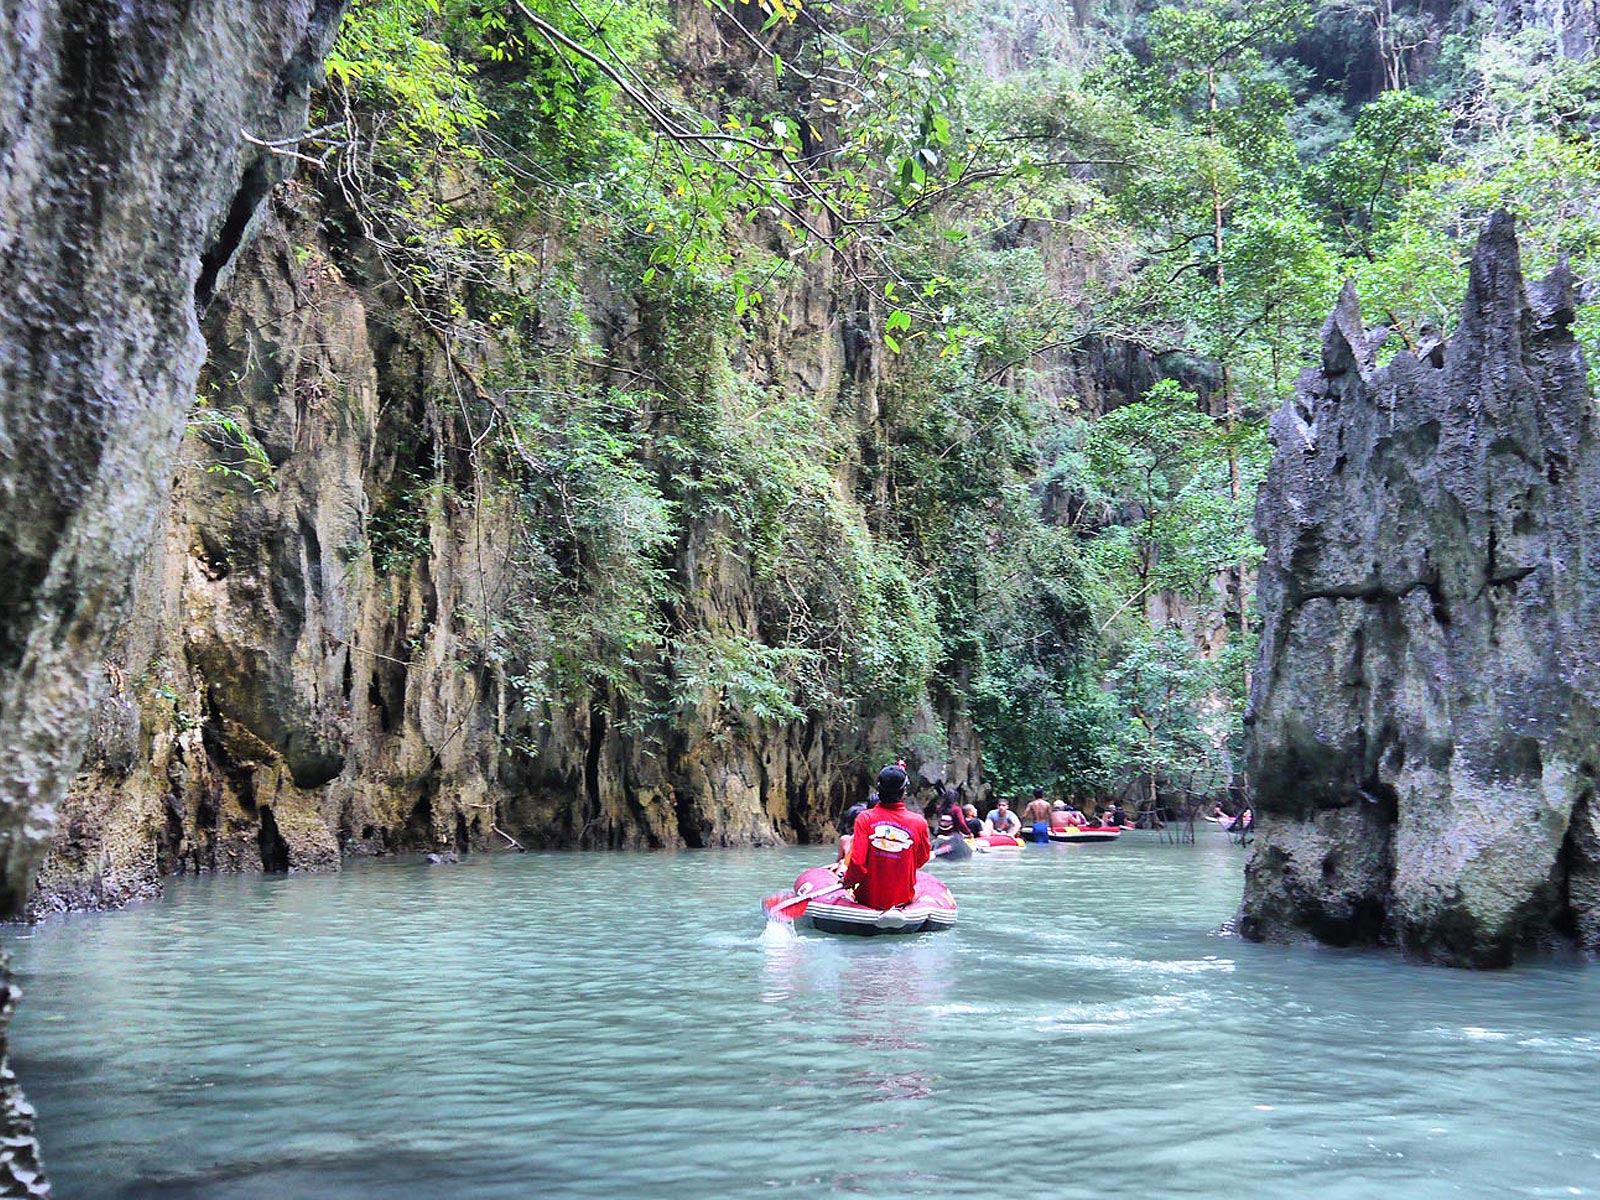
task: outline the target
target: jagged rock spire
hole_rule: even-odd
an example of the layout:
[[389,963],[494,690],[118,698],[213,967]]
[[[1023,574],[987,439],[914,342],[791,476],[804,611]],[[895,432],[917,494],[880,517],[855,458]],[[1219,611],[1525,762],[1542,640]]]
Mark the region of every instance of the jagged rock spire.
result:
[[1323,356],[1273,422],[1274,458],[1258,502],[1257,525],[1266,549],[1258,593],[1265,626],[1248,719],[1249,762],[1261,821],[1248,871],[1242,928],[1252,937],[1281,939],[1307,934],[1334,943],[1394,943],[1419,956],[1460,966],[1505,964],[1520,946],[1564,936],[1600,950],[1600,832],[1592,784],[1600,763],[1595,704],[1600,697],[1600,454],[1583,358],[1572,335],[1571,280],[1562,267],[1528,298],[1512,218],[1502,212],[1488,221],[1475,251],[1461,325],[1442,355],[1401,353],[1381,370],[1349,286],[1324,329]]

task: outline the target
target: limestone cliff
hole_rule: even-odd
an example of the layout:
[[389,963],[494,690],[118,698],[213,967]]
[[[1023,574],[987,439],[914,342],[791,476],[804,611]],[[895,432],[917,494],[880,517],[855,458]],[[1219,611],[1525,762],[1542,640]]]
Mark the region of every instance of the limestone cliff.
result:
[[1520,946],[1565,935],[1600,950],[1600,834],[1593,788],[1600,757],[1595,705],[1600,689],[1600,449],[1582,354],[1573,336],[1571,283],[1561,271],[1527,294],[1511,219],[1502,213],[1489,223],[1475,251],[1461,326],[1447,347],[1422,359],[1403,351],[1381,370],[1354,295],[1348,289],[1325,330],[1322,359],[1273,422],[1274,457],[1256,517],[1266,549],[1258,594],[1265,627],[1248,722],[1259,837],[1249,863],[1242,930],[1250,937],[1280,939],[1306,932],[1331,943],[1392,943],[1422,957],[1459,965],[1505,964]]
[[[829,837],[837,814],[864,793],[874,753],[910,743],[940,746],[915,763],[930,781],[976,785],[978,752],[971,725],[953,702],[929,695],[908,724],[854,712],[766,722],[728,709],[711,690],[644,715],[605,687],[556,696],[530,711],[520,675],[538,668],[493,651],[492,627],[539,609],[537,572],[521,559],[517,492],[486,455],[439,465],[464,438],[454,408],[465,364],[407,310],[381,275],[361,278],[362,245],[338,233],[315,189],[299,181],[279,189],[261,234],[212,305],[206,328],[211,355],[202,385],[212,412],[228,412],[271,459],[271,486],[227,465],[239,446],[191,432],[162,529],[142,567],[135,611],[105,662],[107,684],[84,767],[66,803],[56,845],[40,875],[33,910],[108,906],[157,892],[163,875],[182,871],[334,869],[345,855],[541,846],[609,848],[758,844]],[[837,398],[867,426],[877,419],[872,390],[882,365],[851,331],[852,312],[825,270],[793,294],[778,343],[740,350],[742,377]],[[671,559],[679,627],[761,641],[766,637],[748,557],[713,521],[687,520]],[[641,313],[593,282],[584,301],[612,343],[604,357],[621,372],[651,368]]]
[[[341,5],[329,0],[250,5],[208,0],[183,5],[26,0],[0,8],[0,295],[0,577],[0,903],[16,912],[53,828],[59,799],[84,747],[86,720],[109,637],[121,620],[128,583],[158,517],[204,350],[195,314],[220,284],[278,167],[263,144],[295,137],[303,124],[307,91]],[[26,1194],[45,1190],[25,1130],[14,1125],[0,1141],[0,1192]]]
[[1493,11],[1496,26],[1509,32],[1538,31],[1549,36],[1560,53],[1567,57],[1581,59],[1590,57],[1600,45],[1600,12],[1592,0],[1496,0]]

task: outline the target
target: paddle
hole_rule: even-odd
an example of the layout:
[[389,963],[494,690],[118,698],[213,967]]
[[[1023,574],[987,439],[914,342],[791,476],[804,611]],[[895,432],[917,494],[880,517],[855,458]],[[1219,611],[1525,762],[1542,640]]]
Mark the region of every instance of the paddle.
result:
[[767,897],[763,902],[768,919],[773,920],[792,921],[802,915],[809,901],[843,892],[846,886],[842,883],[818,889],[805,889],[785,898],[782,893]]

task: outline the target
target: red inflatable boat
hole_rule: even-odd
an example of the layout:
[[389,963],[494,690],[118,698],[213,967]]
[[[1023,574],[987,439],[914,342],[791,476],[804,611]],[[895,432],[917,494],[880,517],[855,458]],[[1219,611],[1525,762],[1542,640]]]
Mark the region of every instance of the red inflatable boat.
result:
[[1064,829],[1051,829],[1047,835],[1052,842],[1075,843],[1115,842],[1120,836],[1123,829],[1119,826],[1070,826]]
[[814,928],[829,933],[868,935],[921,932],[948,929],[956,923],[957,902],[939,878],[922,871],[917,872],[914,897],[908,904],[890,910],[877,910],[858,903],[839,888],[839,879],[829,867],[816,867],[803,872],[795,882],[795,895],[817,894],[820,898],[807,902],[802,919],[808,919]]

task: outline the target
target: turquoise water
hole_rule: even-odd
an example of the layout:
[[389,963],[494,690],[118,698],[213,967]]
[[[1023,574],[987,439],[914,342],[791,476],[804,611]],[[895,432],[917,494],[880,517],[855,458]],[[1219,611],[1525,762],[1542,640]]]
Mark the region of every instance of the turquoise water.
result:
[[767,930],[756,903],[817,859],[806,851],[479,857],[453,867],[378,863],[326,878],[178,880],[161,903],[11,933],[25,999],[13,1031],[19,1069],[39,1110],[48,1164],[63,1200],[148,1197],[209,1200],[795,1196],[1400,1198],[1588,1195],[1600,1189],[1600,973],[1560,962],[1489,975],[1409,967],[1385,956],[1253,946],[1214,934],[1239,901],[1241,852],[1205,832],[1198,846],[1169,846],[1134,833],[1112,846],[1030,848],[1019,856],[942,867],[962,906],[955,931],[913,939],[839,939]]

